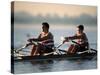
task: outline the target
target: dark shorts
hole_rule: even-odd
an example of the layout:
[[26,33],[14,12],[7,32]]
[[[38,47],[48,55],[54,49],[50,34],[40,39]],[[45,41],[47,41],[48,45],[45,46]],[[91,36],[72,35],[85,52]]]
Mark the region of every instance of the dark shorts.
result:
[[86,46],[81,46],[72,44],[72,46],[71,44],[68,50],[68,54],[69,53],[75,54],[77,52],[81,52],[86,50],[85,47]]
[[80,45],[81,46],[77,45],[76,44],[77,50],[77,52],[81,52],[87,50],[86,46]]
[[40,52],[47,53],[53,52],[52,46],[48,46],[40,44],[39,46],[40,48]]

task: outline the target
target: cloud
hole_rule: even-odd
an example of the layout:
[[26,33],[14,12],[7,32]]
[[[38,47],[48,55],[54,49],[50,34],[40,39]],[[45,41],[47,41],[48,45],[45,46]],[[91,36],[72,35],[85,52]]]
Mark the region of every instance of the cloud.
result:
[[41,23],[45,21],[49,22],[47,23],[60,24],[76,24],[74,25],[79,24],[94,25],[98,24],[97,23],[97,16],[93,16],[86,14],[82,14],[78,16],[72,17],[70,17],[66,15],[63,17],[59,17],[61,16],[54,14],[56,15],[52,16],[49,14],[45,16],[45,17],[40,14],[39,14],[36,16],[30,14],[25,12],[15,12],[13,17],[13,15],[12,14],[12,19],[14,19],[14,23],[17,24],[15,23],[20,24],[25,24],[23,25],[28,24],[36,24]]

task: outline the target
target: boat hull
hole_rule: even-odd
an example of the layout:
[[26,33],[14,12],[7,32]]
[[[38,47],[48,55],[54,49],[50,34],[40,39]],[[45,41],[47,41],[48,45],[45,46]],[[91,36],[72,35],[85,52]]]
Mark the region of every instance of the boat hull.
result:
[[40,60],[46,60],[51,59],[49,60],[58,59],[66,59],[70,60],[81,59],[90,59],[88,60],[95,58],[93,57],[97,58],[97,53],[85,53],[81,54],[68,54],[56,55],[50,54],[52,55],[42,56],[43,55],[39,56],[41,55],[33,56],[25,56],[13,57],[12,55],[12,60],[15,61],[26,61],[35,60],[33,61]]

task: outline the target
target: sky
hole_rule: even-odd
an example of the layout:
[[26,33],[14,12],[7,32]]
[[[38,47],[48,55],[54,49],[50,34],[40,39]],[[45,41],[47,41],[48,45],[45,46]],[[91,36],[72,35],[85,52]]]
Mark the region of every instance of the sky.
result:
[[15,1],[15,12],[20,12],[21,11],[29,13],[33,15],[37,15],[40,14],[44,16],[48,14],[53,15],[58,14],[56,15],[62,16],[66,15],[71,16],[78,16],[82,14],[88,14],[94,16],[96,15],[97,11],[97,7],[93,6],[83,6],[75,5],[61,4],[54,4],[50,3],[52,4],[48,3],[47,4],[45,3],[39,3],[27,2]]
[[38,3],[32,2],[18,1],[14,1],[14,11],[11,12],[14,13],[14,22],[20,24],[31,24],[35,23],[35,24],[39,23],[39,24],[44,21],[46,21],[50,23],[57,24],[81,24],[96,25],[97,23],[97,7],[95,6],[77,5],[61,4],[45,3]]

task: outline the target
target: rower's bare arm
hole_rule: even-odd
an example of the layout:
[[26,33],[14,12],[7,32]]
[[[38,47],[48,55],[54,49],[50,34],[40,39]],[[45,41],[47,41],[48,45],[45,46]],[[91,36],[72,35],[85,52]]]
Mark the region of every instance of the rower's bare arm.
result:
[[36,41],[38,41],[38,38],[32,38],[28,39],[29,42]]
[[80,38],[79,36],[75,35],[74,36],[66,37],[65,38],[66,41],[72,40]]

